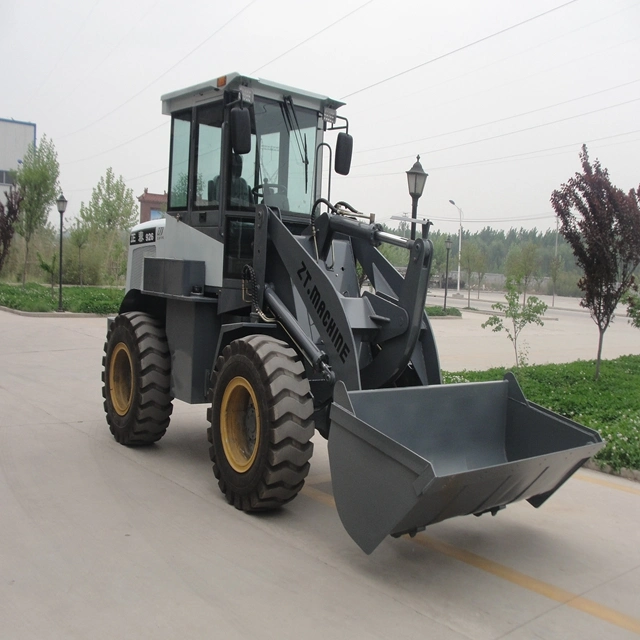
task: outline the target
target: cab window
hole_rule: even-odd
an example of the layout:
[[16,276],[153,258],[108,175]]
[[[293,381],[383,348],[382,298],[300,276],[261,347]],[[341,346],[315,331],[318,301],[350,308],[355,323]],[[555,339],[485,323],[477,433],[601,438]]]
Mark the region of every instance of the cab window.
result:
[[257,98],[255,108],[255,115],[258,157],[256,171],[256,184],[257,201],[292,213],[310,214],[314,198],[314,169],[318,116],[317,112],[295,106],[290,99],[280,103]]
[[168,209],[186,209],[188,200],[188,178],[191,131],[191,110],[174,115],[172,120],[171,143],[171,149]]
[[221,102],[216,104],[208,105],[199,108],[196,113],[196,141],[197,145],[195,175],[195,198],[194,204],[196,208],[206,208],[215,209],[219,208],[220,186],[220,176],[222,141],[223,106]]

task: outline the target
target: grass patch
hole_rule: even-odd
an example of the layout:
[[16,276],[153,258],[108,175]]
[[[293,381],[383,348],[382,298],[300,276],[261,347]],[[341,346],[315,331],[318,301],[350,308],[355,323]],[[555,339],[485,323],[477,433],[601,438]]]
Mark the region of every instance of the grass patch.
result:
[[[600,381],[594,381],[595,361],[579,361],[567,364],[533,365],[520,368],[516,373],[519,383],[528,399],[580,423],[597,430],[607,444],[596,456],[597,461],[608,464],[617,471],[623,468],[640,470],[640,356],[630,355],[602,362]],[[485,371],[466,371],[442,374],[446,383],[500,380],[508,369],[502,368],[493,368]]]
[[[124,290],[116,288],[80,287],[63,287],[63,310],[78,313],[112,314],[117,312],[124,296]],[[59,302],[58,289],[34,283],[28,283],[24,288],[19,285],[0,284],[0,305],[8,308],[30,312],[46,312],[57,311]]]
[[425,309],[428,316],[433,317],[442,317],[446,316],[461,317],[461,313],[459,309],[454,307],[448,307],[447,309],[443,309],[443,307],[437,306],[426,306]]

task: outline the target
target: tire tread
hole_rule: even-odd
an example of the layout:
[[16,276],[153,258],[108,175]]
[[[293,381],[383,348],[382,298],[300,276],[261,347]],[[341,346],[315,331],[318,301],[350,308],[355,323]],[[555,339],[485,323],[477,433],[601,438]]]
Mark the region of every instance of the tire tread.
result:
[[[159,321],[146,313],[138,312],[131,312],[118,315],[110,327],[104,347],[102,379],[103,385],[102,392],[107,422],[114,437],[119,443],[128,446],[145,446],[156,442],[164,436],[169,425],[173,407],[173,398],[170,389],[171,358],[164,327]],[[116,327],[126,327],[131,333],[140,363],[140,371],[137,387],[137,394],[132,407],[134,414],[129,424],[125,427],[118,427],[111,414],[107,399],[108,391],[107,357],[109,342]]]
[[[230,504],[246,512],[262,511],[276,509],[294,499],[301,489],[309,472],[313,446],[311,439],[315,428],[313,420],[313,401],[303,365],[294,349],[285,343],[269,336],[255,335],[232,341],[223,351],[216,362],[211,381],[212,391],[215,386],[219,373],[227,360],[236,355],[243,355],[249,359],[259,373],[267,389],[269,432],[269,449],[262,477],[250,493],[246,495],[235,494],[224,479],[218,460],[218,454],[214,444],[213,425],[207,429],[214,475],[218,481],[218,486]],[[211,407],[207,412],[207,419],[212,425],[213,411]]]

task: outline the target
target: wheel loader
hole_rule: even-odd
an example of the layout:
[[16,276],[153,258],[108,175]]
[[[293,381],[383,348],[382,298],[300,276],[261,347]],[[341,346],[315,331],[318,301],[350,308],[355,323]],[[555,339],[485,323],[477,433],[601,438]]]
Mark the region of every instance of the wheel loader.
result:
[[[349,174],[353,142],[347,120],[336,113],[343,103],[324,96],[234,73],[162,97],[163,113],[172,117],[167,217],[140,224],[130,233],[126,293],[116,318],[109,319],[103,366],[103,393],[107,422],[116,441],[129,447],[148,445],[161,440],[169,424],[174,399],[207,405],[208,435],[214,476],[227,501],[245,513],[276,509],[296,498],[309,471],[315,431],[327,439],[333,490],[339,517],[353,540],[369,554],[388,536],[413,535],[427,526],[458,515],[496,513],[508,504],[523,499],[538,508],[603,444],[598,433],[526,400],[512,374],[497,382],[443,385],[434,335],[424,308],[433,253],[428,221],[418,221],[419,238],[409,239],[385,232],[380,224],[345,202],[331,200],[331,174]],[[406,249],[406,272],[403,276],[378,251],[383,242]],[[361,288],[362,274],[371,285]]]

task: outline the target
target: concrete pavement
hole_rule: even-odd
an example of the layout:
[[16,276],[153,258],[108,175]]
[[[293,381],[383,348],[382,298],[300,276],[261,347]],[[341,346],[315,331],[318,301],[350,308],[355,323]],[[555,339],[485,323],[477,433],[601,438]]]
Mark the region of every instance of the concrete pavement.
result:
[[[466,311],[467,299],[447,299],[447,305],[461,309],[463,315],[461,319],[443,320],[436,318],[432,322],[442,368],[448,371],[485,369],[494,366],[512,366],[516,363],[514,349],[505,332],[497,333],[481,327],[491,312],[491,303],[505,300],[500,293],[482,293],[479,301],[472,293],[471,306],[482,313]],[[528,325],[522,331],[518,342],[527,349],[529,364],[543,364],[595,359],[597,354],[598,329],[588,312],[580,307],[578,299],[556,297],[555,308],[551,308],[551,296],[539,296],[549,307],[544,317],[544,326]],[[625,316],[625,311],[622,307],[605,334],[603,345],[603,359],[610,359],[629,354],[640,354],[640,330],[631,326]],[[443,302],[440,292],[435,290],[436,295],[430,295],[426,303],[441,306]]]
[[[317,436],[310,478],[300,497],[278,513],[250,517],[228,506],[216,486],[209,460],[204,407],[177,403],[170,428],[163,440],[148,449],[128,449],[117,444],[109,434],[102,411],[100,372],[105,319],[32,318],[0,313],[0,639],[112,638],[372,638],[505,639],[631,638],[640,636],[640,485],[589,471],[581,471],[539,511],[519,502],[494,517],[460,518],[435,525],[413,539],[386,540],[372,556],[365,556],[346,535],[334,510],[325,442]],[[484,318],[467,314],[462,321],[433,321],[443,366],[452,370],[510,362],[510,344],[505,336],[477,328]],[[539,340],[531,334],[531,360],[540,347],[542,359],[572,359],[574,351],[589,359],[598,339],[594,327],[582,332],[579,317],[543,327],[562,333]],[[612,358],[618,348],[639,353],[640,332],[617,323],[605,339],[605,355]]]

